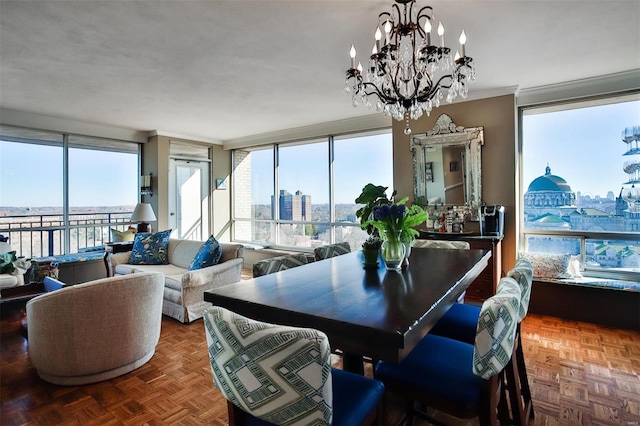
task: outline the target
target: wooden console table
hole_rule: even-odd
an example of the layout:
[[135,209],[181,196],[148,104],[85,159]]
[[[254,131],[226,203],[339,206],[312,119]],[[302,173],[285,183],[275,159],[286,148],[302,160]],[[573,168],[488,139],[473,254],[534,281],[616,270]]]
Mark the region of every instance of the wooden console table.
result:
[[471,249],[478,249],[491,250],[492,254],[487,267],[469,287],[467,290],[465,298],[471,301],[480,303],[495,294],[497,286],[502,274],[501,261],[501,242],[504,236],[481,236],[477,234],[457,233],[439,233],[420,231],[419,239],[445,240],[456,241],[465,241],[469,243]]

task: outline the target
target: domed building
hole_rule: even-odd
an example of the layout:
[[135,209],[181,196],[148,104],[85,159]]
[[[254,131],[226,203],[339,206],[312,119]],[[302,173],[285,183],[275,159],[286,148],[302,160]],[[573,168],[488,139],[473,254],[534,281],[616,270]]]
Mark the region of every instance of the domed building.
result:
[[530,184],[527,191],[524,196],[524,210],[526,227],[531,228],[539,227],[546,229],[567,229],[570,225],[570,215],[576,212],[577,208],[575,204],[576,196],[569,185],[566,180],[559,176],[551,174],[551,170],[548,164],[545,170],[545,174],[533,180]]

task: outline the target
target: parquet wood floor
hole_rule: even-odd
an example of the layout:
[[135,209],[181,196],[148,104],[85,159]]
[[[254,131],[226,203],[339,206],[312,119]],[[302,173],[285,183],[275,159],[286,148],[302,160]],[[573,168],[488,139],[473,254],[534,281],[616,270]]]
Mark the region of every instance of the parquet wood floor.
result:
[[[133,372],[115,379],[87,386],[67,387],[52,385],[40,380],[29,361],[27,341],[20,334],[20,315],[5,315],[1,322],[0,399],[0,424],[6,425],[227,425],[226,405],[219,392],[214,388],[209,368],[202,320],[185,325],[169,318],[163,318],[161,335],[155,356],[145,365]],[[560,320],[555,318],[529,315],[522,324],[523,344],[536,412],[535,425],[640,425],[640,333]],[[401,416],[404,403],[395,395],[387,395],[385,424],[397,424]],[[435,417],[447,424],[460,425],[477,424],[477,421],[459,421],[434,413]],[[417,420],[416,425],[427,425],[427,421]],[[339,358],[335,358],[335,365],[340,366]],[[366,374],[372,374],[369,366]]]

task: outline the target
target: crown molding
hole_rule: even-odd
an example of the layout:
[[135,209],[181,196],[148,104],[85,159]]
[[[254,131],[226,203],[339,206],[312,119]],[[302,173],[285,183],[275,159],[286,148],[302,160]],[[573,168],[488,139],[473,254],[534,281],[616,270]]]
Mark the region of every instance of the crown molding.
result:
[[223,142],[221,140],[192,136],[188,135],[169,132],[158,130],[154,130],[149,132],[149,137],[159,136],[190,141],[201,142],[211,144],[219,145],[223,145]]
[[147,143],[149,135],[148,132],[138,130],[86,122],[40,114],[0,108],[0,123],[11,126],[57,132],[61,133],[72,134],[143,143]]
[[522,89],[518,93],[516,99],[516,104],[518,107],[535,105],[585,97],[603,95],[636,90],[640,90],[640,69],[635,69],[624,72],[566,82],[551,85]]
[[383,115],[382,113],[363,116],[295,128],[287,129],[222,141],[224,150],[231,149],[244,148],[274,143],[305,140],[316,138],[325,137],[329,135],[337,135],[381,129],[387,129],[391,130],[392,124],[392,119]]

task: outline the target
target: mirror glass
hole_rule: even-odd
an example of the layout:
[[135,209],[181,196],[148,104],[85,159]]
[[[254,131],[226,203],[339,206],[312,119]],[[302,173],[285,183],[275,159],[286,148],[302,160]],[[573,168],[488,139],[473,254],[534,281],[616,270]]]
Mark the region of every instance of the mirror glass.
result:
[[453,205],[466,205],[475,216],[481,201],[481,147],[484,143],[482,127],[465,128],[461,126],[457,126],[448,115],[442,114],[438,119],[434,128],[423,134],[414,135],[411,139],[411,148],[413,156],[414,199],[416,204],[423,206],[438,204]]

